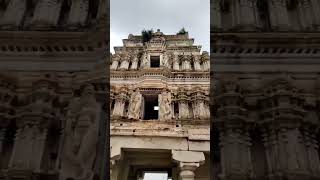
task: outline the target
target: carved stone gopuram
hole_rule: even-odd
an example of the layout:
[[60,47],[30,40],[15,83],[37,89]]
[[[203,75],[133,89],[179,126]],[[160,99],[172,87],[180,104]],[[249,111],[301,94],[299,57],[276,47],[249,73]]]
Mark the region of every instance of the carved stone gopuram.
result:
[[115,51],[110,62],[110,76],[111,90],[110,109],[111,115],[110,132],[111,136],[110,143],[111,149],[110,166],[111,180],[131,180],[144,179],[144,174],[151,172],[160,172],[167,173],[169,179],[176,180],[209,180],[210,141],[209,105],[209,55],[206,51],[201,52],[201,47],[193,44],[194,40],[188,37],[188,33],[167,35],[159,30],[151,34],[151,39],[144,41],[142,36],[130,34],[121,47],[114,47]]

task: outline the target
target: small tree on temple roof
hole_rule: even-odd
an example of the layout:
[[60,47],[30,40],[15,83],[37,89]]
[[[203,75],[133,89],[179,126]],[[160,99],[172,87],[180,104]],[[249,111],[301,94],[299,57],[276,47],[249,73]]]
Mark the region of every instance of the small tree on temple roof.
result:
[[147,42],[152,38],[153,30],[154,29],[146,30],[145,29],[141,31],[143,32],[141,33],[142,35],[143,44],[145,44],[145,42]]
[[189,33],[185,30],[184,26],[177,34],[178,35],[183,35]]

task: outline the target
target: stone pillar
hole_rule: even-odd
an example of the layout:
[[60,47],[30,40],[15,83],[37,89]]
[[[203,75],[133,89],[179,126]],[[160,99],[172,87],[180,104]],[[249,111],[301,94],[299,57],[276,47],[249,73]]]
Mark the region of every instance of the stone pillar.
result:
[[[286,179],[291,180],[308,179],[310,174],[314,177],[319,177],[319,159],[317,160],[310,160],[308,155],[312,154],[313,158],[317,158],[318,154],[314,156],[314,149],[309,147],[314,146],[311,139],[312,136],[305,127],[312,127],[316,125],[312,122],[307,120],[306,115],[303,104],[299,104],[298,102],[305,101],[302,96],[295,94],[298,90],[286,80],[281,80],[271,84],[265,91],[269,92],[272,88],[272,92],[264,94],[267,98],[259,102],[263,108],[263,114],[260,115],[265,118],[262,120],[263,124],[260,124],[264,139],[264,143],[268,166],[268,176],[272,179]],[[307,161],[313,161],[314,165]],[[317,173],[314,174],[310,173],[313,171]],[[318,166],[317,168],[313,168],[314,166]]]
[[320,4],[319,0],[311,0],[311,7],[313,11],[313,13],[314,25],[316,26],[316,30],[320,30],[320,15],[319,17],[318,12],[320,12]]
[[28,127],[22,128],[20,127],[17,131],[15,135],[14,145],[13,148],[12,153],[8,167],[10,169],[30,169],[30,167],[28,167],[29,162],[27,161],[27,157],[31,155],[27,152],[33,147],[29,147],[27,143],[31,141],[28,136],[30,133],[28,135],[28,131],[30,131],[30,128]]
[[115,59],[112,61],[111,70],[117,70],[118,64],[119,64],[119,60],[117,59]]
[[179,180],[194,180],[195,178],[195,171],[200,165],[204,164],[205,160],[205,157],[203,152],[187,151],[182,151],[172,150],[172,157],[173,161],[179,163]]
[[137,70],[138,66],[138,57],[135,55],[132,60],[132,63],[130,69],[133,70]]
[[270,0],[268,1],[269,5],[269,11],[271,27],[274,30],[288,30],[289,28],[288,23],[289,25],[289,18],[287,8],[286,0]]
[[212,16],[211,16],[212,18],[211,23],[212,27],[210,27],[214,29],[214,30],[218,29],[217,30],[222,28],[221,23],[221,16],[220,5],[220,1],[218,0],[213,0],[215,1],[211,1],[211,5],[212,11],[211,10]]
[[120,65],[119,70],[128,70],[129,67],[129,63],[127,59],[123,59]]
[[205,71],[209,71],[210,69],[210,60],[209,53],[205,51],[204,51],[201,56],[201,59],[204,72]]
[[178,96],[179,108],[179,119],[187,119],[189,118],[189,114],[188,99],[187,94],[186,96],[185,92],[179,92]]
[[178,71],[180,70],[179,63],[179,59],[178,55],[175,54],[174,56],[173,65],[173,70]]
[[250,179],[252,175],[252,171],[251,156],[250,152],[251,144],[248,132],[247,132],[244,127],[230,127],[222,129],[220,137],[221,158],[222,172],[221,177],[226,180],[241,179]]
[[89,1],[87,0],[80,0],[76,1],[73,1],[71,5],[70,11],[68,19],[68,25],[71,27],[76,28],[80,26],[85,26],[88,17],[89,11]]
[[304,139],[302,139],[303,142],[305,146],[307,154],[307,160],[308,166],[311,172],[314,176],[319,177],[320,175],[320,166],[319,155],[318,151],[319,147],[317,140],[317,136],[316,138],[317,131],[316,131],[312,128],[305,128],[304,131]]
[[254,29],[255,25],[256,27],[255,15],[254,17],[255,10],[253,6],[253,1],[251,0],[242,0],[238,1],[232,1],[233,5],[233,26],[234,24],[235,28],[239,28],[245,30],[249,30]]
[[124,99],[120,98],[117,98],[115,101],[115,105],[112,115],[115,116],[123,116],[124,109],[125,103]]
[[193,59],[194,66],[194,70],[197,71],[201,71],[200,58],[199,56],[194,56],[194,61]]
[[311,30],[313,25],[313,17],[312,13],[313,9],[311,8],[311,4],[309,0],[303,0],[298,2],[298,8],[300,21],[302,26],[303,26],[303,30]]
[[16,136],[12,155],[10,160],[9,167],[11,169],[33,170],[35,172],[40,172],[41,168],[41,164],[43,155],[45,149],[45,145],[47,133],[47,129],[46,128],[42,130],[38,127],[33,125],[33,126],[26,125],[19,128],[16,134]]
[[205,59],[203,62],[203,70],[205,71],[209,71],[210,69],[210,63],[209,59]]
[[200,165],[200,163],[187,163],[181,162],[179,166],[180,167],[180,171],[179,176],[180,180],[194,180],[195,178],[195,171]]
[[41,167],[42,159],[44,153],[45,147],[47,136],[47,131],[49,130],[45,129],[41,130],[39,129],[37,134],[38,134],[36,138],[35,137],[36,141],[35,146],[37,147],[33,153],[33,165],[35,172],[39,172],[41,171]]
[[119,168],[118,162],[115,160],[110,160],[110,179],[113,180],[118,180],[118,176]]
[[251,148],[251,140],[249,134],[249,130],[251,125],[249,121],[247,109],[245,107],[245,101],[242,88],[238,83],[236,78],[232,77],[232,78],[219,82],[220,84],[216,87],[215,91],[219,92],[218,97],[220,98],[215,97],[216,101],[215,103],[216,107],[214,126],[219,130],[220,134],[219,139],[220,139],[221,165],[221,172],[220,176],[222,180],[237,180],[252,179],[253,177],[252,171]]
[[125,109],[125,104],[129,99],[127,89],[124,88],[120,90],[118,95],[115,98],[115,104],[112,114],[114,116],[122,117],[126,115],[124,115]]
[[[304,139],[299,129],[295,128],[287,128],[283,127],[279,129],[271,129],[263,133],[264,139],[264,145],[266,149],[267,160],[269,172],[268,170],[269,178],[274,179],[286,177],[289,180],[298,178],[303,179],[307,178],[306,174],[310,174],[309,170],[313,167],[310,166],[308,161],[314,161],[312,163],[319,164],[319,159],[315,160],[316,156],[310,151],[313,155],[312,160],[308,159],[308,148],[304,147],[304,144],[308,144]],[[319,166],[312,169],[317,172],[312,175],[317,175],[319,173]]]
[[191,62],[191,57],[190,57],[187,55],[183,55],[182,62],[182,70],[188,70],[186,71],[191,70],[191,65],[190,60]]

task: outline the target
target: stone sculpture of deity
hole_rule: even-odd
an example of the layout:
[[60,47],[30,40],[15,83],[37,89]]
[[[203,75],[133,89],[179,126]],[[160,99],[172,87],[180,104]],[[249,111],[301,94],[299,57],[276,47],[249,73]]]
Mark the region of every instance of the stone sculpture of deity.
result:
[[75,99],[70,103],[67,115],[67,119],[66,124],[64,131],[64,139],[62,156],[61,161],[60,180],[72,179],[77,180],[92,180],[93,176],[94,176],[93,167],[96,156],[98,138],[99,126],[99,121],[101,109],[100,105],[96,101],[94,95],[94,91],[93,86],[89,85],[85,85],[83,89],[80,97]]
[[147,52],[144,52],[142,56],[142,57],[141,63],[142,61],[141,65],[143,69],[144,68],[149,67],[148,57]]
[[159,113],[160,119],[171,119],[171,96],[170,92],[169,92],[164,89],[162,93],[159,96]]
[[130,103],[128,118],[131,119],[139,119],[140,115],[141,108],[142,102],[142,96],[139,91],[140,90],[136,89],[135,92],[133,92],[131,96]]

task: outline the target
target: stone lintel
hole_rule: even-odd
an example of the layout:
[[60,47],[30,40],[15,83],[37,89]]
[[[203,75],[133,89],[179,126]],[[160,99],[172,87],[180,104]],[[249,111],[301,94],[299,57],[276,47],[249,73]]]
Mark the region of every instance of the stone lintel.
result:
[[189,140],[188,142],[189,146],[189,150],[192,151],[210,152],[210,141],[191,141]]
[[199,165],[204,163],[205,161],[205,157],[203,152],[187,151],[172,150],[172,159],[177,162],[182,163],[198,163]]

